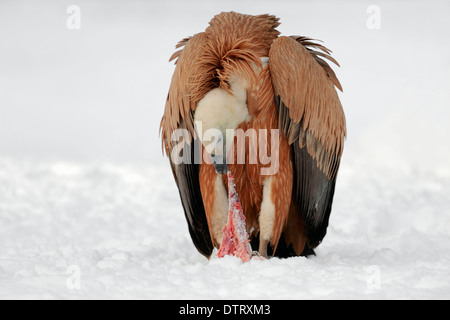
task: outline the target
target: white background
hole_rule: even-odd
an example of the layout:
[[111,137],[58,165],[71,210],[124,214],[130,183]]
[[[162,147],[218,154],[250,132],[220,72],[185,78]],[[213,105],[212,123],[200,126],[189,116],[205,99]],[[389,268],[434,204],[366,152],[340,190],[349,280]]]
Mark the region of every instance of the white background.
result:
[[[449,1],[242,1],[29,1],[0,1],[0,298],[376,298],[449,298],[450,176],[450,80]],[[214,14],[230,10],[250,14],[271,13],[281,18],[278,30],[284,35],[303,35],[322,40],[342,66],[334,69],[344,89],[340,95],[347,119],[348,134],[328,233],[315,258],[275,259],[243,265],[232,258],[206,260],[192,247],[167,158],[162,157],[159,126],[174,65],[168,61],[178,41],[205,29]],[[81,9],[81,30],[67,29],[67,7],[75,4]],[[380,7],[381,29],[370,30],[367,25],[369,5]],[[80,269],[80,289],[67,285],[73,270],[71,264]]]

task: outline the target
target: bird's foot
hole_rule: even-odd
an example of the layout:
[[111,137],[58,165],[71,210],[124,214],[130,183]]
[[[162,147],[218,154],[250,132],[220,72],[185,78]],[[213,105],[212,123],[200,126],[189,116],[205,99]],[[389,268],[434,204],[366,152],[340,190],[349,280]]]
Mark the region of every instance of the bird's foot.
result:
[[257,251],[253,251],[252,254],[251,259],[260,260],[262,261],[267,259],[268,258],[263,256]]

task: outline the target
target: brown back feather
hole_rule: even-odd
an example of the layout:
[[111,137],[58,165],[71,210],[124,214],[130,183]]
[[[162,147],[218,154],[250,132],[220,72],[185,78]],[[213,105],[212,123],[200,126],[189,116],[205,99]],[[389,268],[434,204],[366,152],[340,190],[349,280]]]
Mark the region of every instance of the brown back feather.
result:
[[334,86],[341,88],[340,84],[331,68],[315,51],[308,47],[315,47],[324,52],[322,56],[329,58],[330,51],[322,45],[314,43],[307,37],[280,37],[274,42],[270,54],[270,69],[276,94],[287,108],[288,114],[281,116],[282,121],[280,125],[291,143],[298,139],[298,143],[301,148],[306,147],[310,155],[317,160],[317,166],[330,178],[334,178],[337,172],[336,163],[342,154],[344,139],[346,134],[345,117],[337,94]]
[[[342,92],[343,90],[341,85],[336,75],[328,63],[324,60],[319,57],[322,57],[334,63],[335,65],[340,66],[338,62],[331,56],[332,51],[327,48],[326,47],[312,41],[321,41],[312,39],[302,36],[291,36],[291,38],[303,45],[312,56],[322,67],[325,71],[328,77],[338,89]],[[316,48],[322,51],[322,52],[312,49]]]

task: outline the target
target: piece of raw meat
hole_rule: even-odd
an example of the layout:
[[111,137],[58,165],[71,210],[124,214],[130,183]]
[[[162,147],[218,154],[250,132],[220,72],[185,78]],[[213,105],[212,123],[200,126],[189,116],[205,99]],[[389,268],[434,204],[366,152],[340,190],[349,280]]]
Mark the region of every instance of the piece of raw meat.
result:
[[234,178],[231,172],[229,170],[227,174],[228,178],[228,201],[229,205],[228,220],[226,225],[223,230],[223,239],[217,256],[221,258],[227,255],[233,255],[239,257],[244,263],[250,260],[252,256],[252,251],[248,235],[246,228],[245,219],[238,195],[235,189]]

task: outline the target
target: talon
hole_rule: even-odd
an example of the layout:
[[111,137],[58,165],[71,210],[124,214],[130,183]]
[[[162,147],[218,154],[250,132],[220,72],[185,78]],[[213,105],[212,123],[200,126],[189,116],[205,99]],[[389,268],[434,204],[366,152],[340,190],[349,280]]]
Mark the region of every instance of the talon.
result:
[[265,260],[266,260],[266,258],[262,256],[261,255],[258,251],[253,251],[252,254],[251,259],[262,260],[260,261]]

